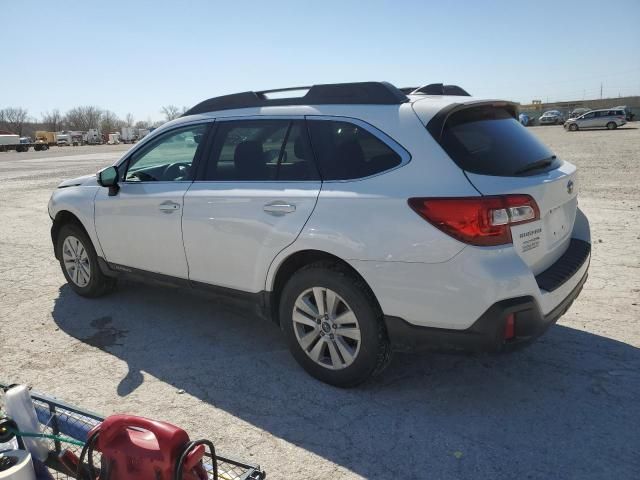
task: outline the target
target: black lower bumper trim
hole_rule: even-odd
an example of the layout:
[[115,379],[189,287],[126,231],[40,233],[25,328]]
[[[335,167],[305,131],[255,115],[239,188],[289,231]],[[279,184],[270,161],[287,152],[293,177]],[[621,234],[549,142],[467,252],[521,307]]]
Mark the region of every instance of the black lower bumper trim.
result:
[[[464,330],[458,330],[416,326],[398,317],[388,316],[384,317],[389,338],[394,351],[414,351],[427,350],[450,351],[494,352],[511,348],[529,342],[542,334],[564,314],[581,291],[588,275],[586,272],[577,285],[565,299],[547,315],[543,315],[536,301],[530,296],[518,297],[497,302],[481,315],[472,326]],[[515,313],[515,338],[505,342],[504,331],[506,316]]]
[[589,257],[591,250],[591,243],[579,239],[573,238],[564,254],[552,265],[547,269],[535,277],[537,283],[540,289],[550,292],[554,291],[575,275]]

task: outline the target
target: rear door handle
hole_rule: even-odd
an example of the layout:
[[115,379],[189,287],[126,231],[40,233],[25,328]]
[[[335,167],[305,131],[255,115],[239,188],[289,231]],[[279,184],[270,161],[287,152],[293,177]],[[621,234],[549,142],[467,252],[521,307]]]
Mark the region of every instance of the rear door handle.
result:
[[167,200],[158,206],[159,210],[165,213],[172,213],[180,209],[180,204],[169,200]]
[[282,215],[296,211],[296,206],[282,201],[274,201],[264,205],[263,210],[268,213],[276,215]]

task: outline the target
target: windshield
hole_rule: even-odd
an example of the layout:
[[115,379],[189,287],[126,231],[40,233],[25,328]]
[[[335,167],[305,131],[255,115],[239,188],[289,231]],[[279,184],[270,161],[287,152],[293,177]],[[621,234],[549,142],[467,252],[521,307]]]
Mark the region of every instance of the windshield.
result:
[[[452,114],[445,125],[440,143],[457,165],[464,170],[473,173],[497,176],[518,176],[524,171],[531,175],[556,168],[561,164],[550,150],[524,127],[506,109],[491,107],[474,107]],[[541,168],[527,169],[533,164],[540,164]],[[549,162],[539,163],[545,160]]]

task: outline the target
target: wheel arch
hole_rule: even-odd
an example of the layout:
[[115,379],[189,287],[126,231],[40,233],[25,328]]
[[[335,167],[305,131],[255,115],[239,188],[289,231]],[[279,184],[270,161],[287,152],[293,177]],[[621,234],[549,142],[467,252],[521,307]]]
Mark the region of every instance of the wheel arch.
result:
[[51,230],[51,237],[56,258],[59,258],[59,253],[57,247],[58,237],[60,230],[64,225],[73,224],[82,229],[90,240],[91,236],[77,215],[68,210],[61,210],[55,216]]
[[338,265],[363,282],[376,300],[376,306],[380,309],[380,305],[370,285],[365,279],[350,263],[339,257],[325,251],[312,249],[307,249],[294,252],[283,259],[277,266],[273,266],[273,272],[267,279],[267,289],[270,298],[269,305],[269,312],[272,319],[276,324],[279,324],[279,307],[280,295],[286,283],[291,277],[294,274],[302,268],[313,263],[326,262]]

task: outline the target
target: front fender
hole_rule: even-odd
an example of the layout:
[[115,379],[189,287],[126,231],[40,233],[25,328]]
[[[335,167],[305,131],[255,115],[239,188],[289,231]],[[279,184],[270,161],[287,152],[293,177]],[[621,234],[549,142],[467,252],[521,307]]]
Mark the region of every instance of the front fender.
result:
[[96,186],[78,186],[74,187],[59,188],[54,191],[49,201],[48,208],[49,215],[55,223],[57,219],[62,212],[68,212],[75,216],[80,222],[89,236],[99,257],[104,257],[104,255],[96,233],[94,215],[94,200],[100,187]]

